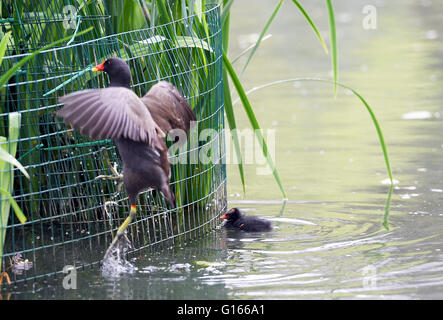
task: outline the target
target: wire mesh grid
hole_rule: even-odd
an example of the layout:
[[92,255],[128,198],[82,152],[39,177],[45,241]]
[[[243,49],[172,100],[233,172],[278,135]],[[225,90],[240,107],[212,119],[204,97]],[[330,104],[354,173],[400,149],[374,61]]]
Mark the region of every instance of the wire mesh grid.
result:
[[4,31],[6,28],[11,29],[14,41],[8,44],[6,55],[15,55],[36,50],[52,42],[55,35],[61,38],[69,34],[71,28],[75,29],[78,24],[83,29],[93,26],[94,28],[91,34],[78,36],[74,38],[71,43],[81,43],[90,39],[98,38],[104,34],[112,34],[111,15],[107,14],[104,6],[100,2],[92,1],[81,1],[80,6],[76,1],[70,0],[47,0],[43,1],[39,0],[1,0],[1,14],[0,25]]
[[[129,226],[128,235],[133,245],[129,255],[145,248],[154,250],[166,246],[181,245],[214,229],[219,223],[218,215],[226,208],[226,181],[224,139],[224,111],[223,100],[221,31],[219,5],[213,4],[201,16],[194,15],[159,26],[83,40],[77,38],[71,44],[42,52],[15,74],[1,92],[0,136],[9,137],[9,115],[15,111],[21,114],[20,136],[17,140],[6,139],[0,140],[0,146],[9,151],[16,144],[16,157],[29,172],[31,179],[27,179],[15,168],[10,167],[0,172],[2,179],[9,179],[10,192],[29,220],[24,225],[19,222],[12,212],[0,216],[0,243],[3,247],[2,270],[10,271],[11,280],[16,283],[61,273],[66,264],[81,268],[98,264],[118,227],[127,216],[129,205],[124,189],[116,195],[116,184],[111,181],[95,180],[98,175],[111,173],[105,159],[108,153],[111,162],[121,171],[121,163],[111,140],[93,141],[66,126],[54,115],[60,107],[56,98],[72,91],[107,86],[107,75],[86,72],[52,95],[42,97],[45,93],[84,69],[114,55],[125,59],[131,68],[133,90],[140,96],[144,95],[152,85],[163,79],[173,83],[186,98],[195,112],[198,122],[190,134],[188,144],[170,154],[171,170],[171,188],[175,194],[177,209],[168,209],[161,193],[150,190],[139,195],[137,219]],[[5,57],[0,68],[2,74],[28,53],[22,52],[42,45],[33,45],[18,53],[14,43],[8,50],[14,54]],[[108,30],[106,13],[88,12],[93,16],[89,20],[104,30]],[[15,270],[14,259],[19,255],[32,263],[32,267]],[[9,200],[0,198],[2,206]],[[4,19],[0,23],[14,25]],[[26,30],[19,23],[16,28]]]

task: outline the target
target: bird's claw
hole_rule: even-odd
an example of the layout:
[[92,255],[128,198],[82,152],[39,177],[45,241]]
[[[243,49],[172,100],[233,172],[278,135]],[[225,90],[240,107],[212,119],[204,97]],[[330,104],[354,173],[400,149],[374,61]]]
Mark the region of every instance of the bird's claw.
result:
[[112,180],[122,182],[123,180],[123,176],[122,174],[119,174],[115,175],[100,175],[96,177],[95,176],[95,180]]
[[123,182],[123,174],[120,174],[117,170],[117,166],[116,164],[112,165],[106,148],[102,146],[101,150],[104,154],[106,162],[108,165],[112,173],[112,175],[101,175],[97,176],[94,180],[106,180],[117,181],[118,183],[116,192],[110,197],[113,198],[117,197],[120,193]]

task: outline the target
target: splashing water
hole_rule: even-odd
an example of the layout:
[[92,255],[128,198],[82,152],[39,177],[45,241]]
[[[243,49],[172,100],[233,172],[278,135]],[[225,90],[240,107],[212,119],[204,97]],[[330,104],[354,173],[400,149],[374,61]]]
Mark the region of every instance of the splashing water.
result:
[[132,246],[130,242],[126,235],[118,240],[117,244],[111,251],[107,258],[102,261],[101,272],[104,277],[110,278],[114,278],[118,277],[123,274],[130,274],[135,273],[138,269],[126,259],[126,254]]

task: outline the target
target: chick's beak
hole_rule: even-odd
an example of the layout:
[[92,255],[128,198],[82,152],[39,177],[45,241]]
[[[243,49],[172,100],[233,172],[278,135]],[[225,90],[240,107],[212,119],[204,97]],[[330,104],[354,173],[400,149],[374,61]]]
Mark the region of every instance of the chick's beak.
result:
[[104,70],[104,66],[105,60],[103,63],[99,64],[92,68],[93,73],[94,72],[102,71]]

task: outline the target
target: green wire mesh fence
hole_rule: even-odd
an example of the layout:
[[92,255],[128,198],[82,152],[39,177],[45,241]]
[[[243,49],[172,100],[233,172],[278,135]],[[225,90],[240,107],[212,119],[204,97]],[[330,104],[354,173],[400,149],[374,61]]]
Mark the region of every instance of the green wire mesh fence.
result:
[[[24,56],[50,42],[49,33],[61,37],[72,34],[70,44],[42,52],[15,74],[6,86],[1,88],[0,121],[0,146],[10,151],[12,146],[16,146],[15,156],[29,172],[31,179],[27,180],[19,170],[10,167],[0,171],[8,179],[9,191],[29,220],[22,225],[6,205],[7,198],[1,198],[0,233],[1,266],[15,283],[61,273],[67,264],[80,268],[98,265],[117,228],[127,216],[129,204],[124,189],[116,195],[117,187],[114,182],[94,179],[99,175],[111,173],[106,161],[107,154],[120,172],[121,163],[111,140],[92,141],[66,126],[54,115],[61,106],[56,97],[78,90],[107,86],[107,75],[85,72],[54,93],[46,96],[42,96],[71,77],[111,56],[121,57],[128,62],[132,73],[132,89],[141,97],[159,80],[168,80],[181,91],[195,112],[198,122],[190,136],[188,144],[170,155],[172,176],[171,187],[175,194],[177,209],[168,210],[162,195],[155,191],[146,191],[139,196],[139,210],[135,222],[130,225],[128,236],[133,245],[129,255],[145,248],[156,250],[165,246],[181,245],[214,229],[219,223],[218,215],[226,208],[226,181],[224,139],[224,120],[220,7],[216,4],[211,5],[202,13],[190,15],[167,24],[115,34],[112,33],[111,18],[103,6],[86,5],[80,10],[82,18],[75,17],[75,27],[68,31],[62,25],[67,21],[59,14],[70,1],[57,1],[59,8],[44,7],[43,1],[2,1],[2,18],[0,22],[3,31],[12,31],[13,41],[9,44],[0,69],[2,74]],[[9,115],[14,112],[22,114],[19,139],[9,139]],[[94,31],[77,38],[75,32],[94,26]]]

